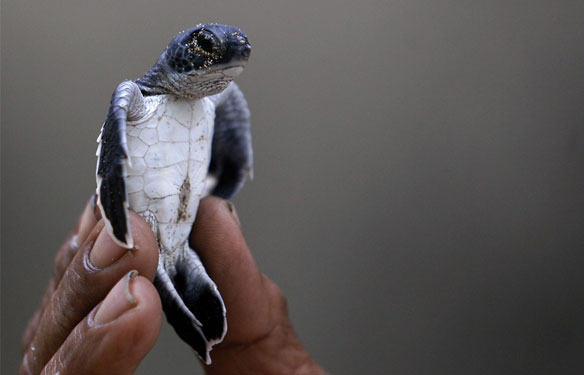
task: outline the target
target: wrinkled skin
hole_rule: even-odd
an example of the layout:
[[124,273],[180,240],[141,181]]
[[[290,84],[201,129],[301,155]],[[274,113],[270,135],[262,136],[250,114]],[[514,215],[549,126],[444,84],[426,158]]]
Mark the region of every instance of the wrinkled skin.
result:
[[[155,275],[158,255],[155,237],[145,222],[136,214],[130,214],[130,224],[135,240],[135,249],[129,251],[115,244],[106,232],[98,212],[90,200],[75,229],[56,256],[53,274],[39,308],[31,320],[23,338],[23,358],[20,374],[91,374],[132,374],[157,340],[162,320],[162,311],[158,294],[152,283]],[[279,288],[259,271],[241,233],[238,220],[232,205],[218,198],[210,197],[202,200],[190,241],[197,248],[208,271],[221,289],[229,312],[228,317],[229,331],[224,341],[213,350],[213,365],[204,367],[207,374],[285,374],[289,373],[320,374],[324,373],[301,346],[287,317],[286,301]]]

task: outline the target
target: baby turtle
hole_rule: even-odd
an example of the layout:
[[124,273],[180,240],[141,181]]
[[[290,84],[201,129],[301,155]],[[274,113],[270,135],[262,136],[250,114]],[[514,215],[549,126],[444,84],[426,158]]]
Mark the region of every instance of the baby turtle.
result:
[[252,154],[249,113],[243,94],[232,80],[242,72],[249,58],[251,47],[245,34],[237,28],[225,25],[207,24],[194,27],[178,34],[169,44],[150,71],[136,81],[125,81],[119,84],[112,96],[110,106],[98,140],[96,177],[98,203],[108,231],[115,242],[126,248],[133,248],[133,242],[128,220],[128,208],[145,218],[157,237],[160,256],[154,285],[158,289],[167,318],[178,334],[207,364],[211,363],[209,352],[214,344],[222,341],[227,331],[225,306],[216,285],[210,278],[195,251],[188,242],[200,199],[209,193],[230,200],[252,174]]

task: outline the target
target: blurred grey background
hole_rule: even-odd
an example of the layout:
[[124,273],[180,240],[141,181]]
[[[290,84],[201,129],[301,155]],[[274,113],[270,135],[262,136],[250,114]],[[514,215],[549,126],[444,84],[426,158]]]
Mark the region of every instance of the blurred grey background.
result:
[[[456,1],[434,0],[382,1],[179,1],[40,1],[2,0],[2,52],[2,373],[15,373],[20,359],[20,337],[50,277],[53,257],[94,188],[95,142],[113,90],[122,79],[139,77],[149,69],[174,34],[197,23],[218,22],[240,26],[254,45],[250,64],[238,81],[252,108],[256,164],[255,178],[235,200],[245,233],[261,269],[281,286],[288,298],[292,320],[302,342],[324,368],[335,374],[578,374],[584,369],[584,9],[583,1]],[[139,370],[138,374],[201,373],[197,360],[166,325],[159,342]]]

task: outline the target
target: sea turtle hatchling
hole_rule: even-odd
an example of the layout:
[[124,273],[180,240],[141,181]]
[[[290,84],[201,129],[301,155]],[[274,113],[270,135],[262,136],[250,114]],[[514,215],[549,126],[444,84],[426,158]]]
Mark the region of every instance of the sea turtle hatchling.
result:
[[125,81],[119,84],[112,96],[110,106],[98,140],[96,177],[98,204],[106,223],[106,228],[116,243],[127,248],[134,247],[128,220],[128,208],[145,218],[157,237],[160,255],[155,282],[168,320],[182,339],[189,344],[208,365],[211,361],[209,353],[213,345],[221,341],[227,330],[225,306],[214,282],[210,279],[194,249],[190,248],[188,240],[200,199],[209,193],[229,200],[237,193],[252,172],[252,154],[249,113],[243,94],[232,80],[242,72],[250,54],[251,47],[245,34],[236,27],[209,23],[180,32],[169,44],[150,71],[136,81]]

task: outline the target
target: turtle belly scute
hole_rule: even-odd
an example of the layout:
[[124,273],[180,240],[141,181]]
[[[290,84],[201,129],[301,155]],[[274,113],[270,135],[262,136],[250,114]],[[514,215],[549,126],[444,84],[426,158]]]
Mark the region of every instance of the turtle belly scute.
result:
[[127,123],[127,138],[129,154],[132,166],[127,169],[127,189],[130,209],[142,216],[149,224],[158,238],[161,252],[165,253],[164,262],[174,263],[178,254],[188,239],[196,214],[199,202],[204,193],[204,186],[209,164],[213,131],[214,107],[211,101],[205,98],[200,100],[185,100],[170,96],[163,95],[145,98],[149,115],[140,120]]

